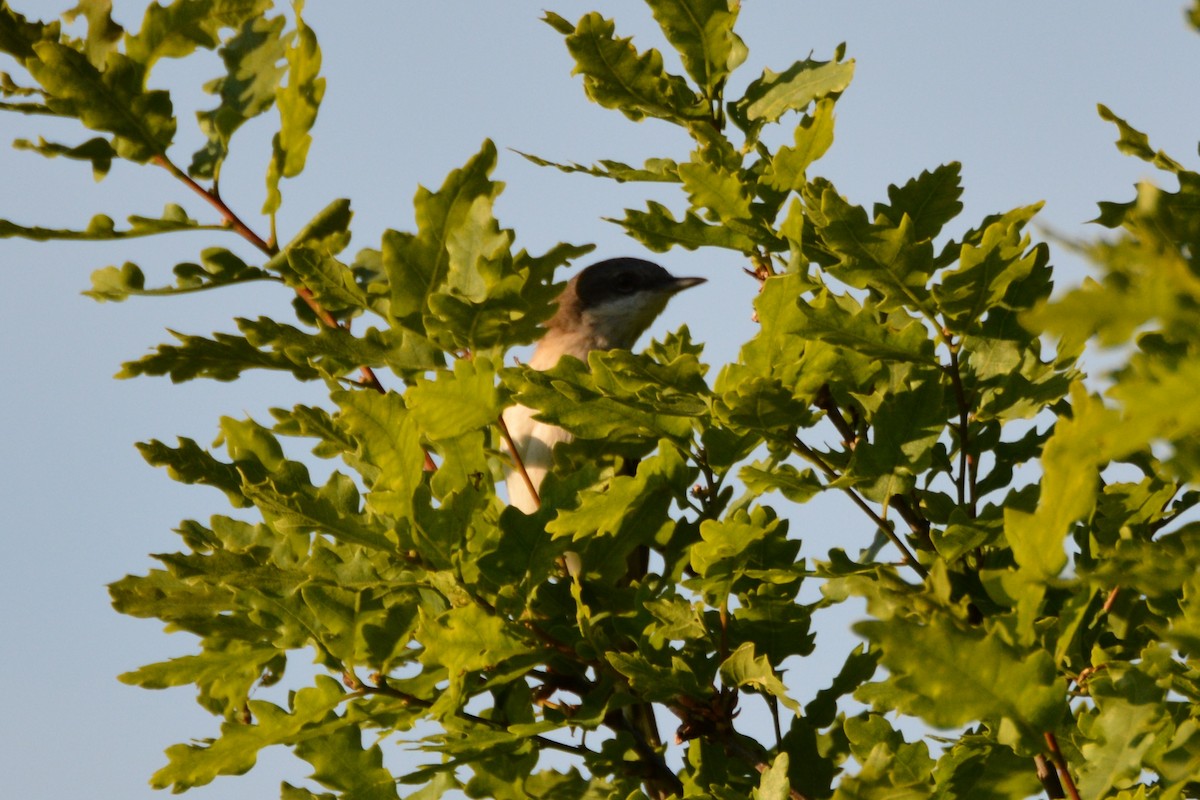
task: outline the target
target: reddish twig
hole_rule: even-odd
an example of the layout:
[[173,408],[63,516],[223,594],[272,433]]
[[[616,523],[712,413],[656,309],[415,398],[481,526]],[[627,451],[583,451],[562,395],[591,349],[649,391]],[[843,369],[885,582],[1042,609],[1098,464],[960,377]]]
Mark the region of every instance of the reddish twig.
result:
[[[203,187],[165,155],[161,154],[154,157],[153,161],[183,183],[213,207],[231,229],[269,257],[279,254],[279,247],[273,236],[269,241],[262,238],[252,229],[229,207],[215,190]],[[328,310],[323,307],[308,288],[300,287],[295,290],[298,297],[311,309],[318,320],[325,326],[331,329],[346,330],[345,326],[339,323]],[[362,384],[383,394],[386,390],[370,366],[359,366]],[[434,472],[437,468],[428,450],[423,448],[425,472]]]
[[497,419],[499,429],[513,460],[515,466],[531,496],[538,507],[541,505],[540,496],[529,475],[518,450],[502,415]]
[[1071,776],[1065,759],[1060,749],[1055,736],[1052,732],[1045,732],[1044,737],[1050,752],[1051,760],[1055,767],[1067,797],[1071,800],[1082,800]]

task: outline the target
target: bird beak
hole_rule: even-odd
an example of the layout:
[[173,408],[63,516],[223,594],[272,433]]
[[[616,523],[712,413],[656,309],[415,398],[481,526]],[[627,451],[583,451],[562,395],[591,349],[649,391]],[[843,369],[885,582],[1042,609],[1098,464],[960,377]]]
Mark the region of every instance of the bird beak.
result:
[[668,288],[669,294],[674,294],[686,289],[706,282],[707,278],[697,277],[685,277],[681,278],[675,278],[672,284]]

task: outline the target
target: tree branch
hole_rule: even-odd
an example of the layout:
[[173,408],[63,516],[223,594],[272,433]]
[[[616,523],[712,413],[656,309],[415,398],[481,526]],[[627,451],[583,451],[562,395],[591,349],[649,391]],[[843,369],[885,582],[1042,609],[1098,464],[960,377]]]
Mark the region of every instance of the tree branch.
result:
[[523,459],[512,437],[502,414],[497,419],[499,429],[519,474],[536,505],[540,508],[541,504],[540,496],[530,477],[524,464]]
[[[273,235],[270,241],[264,240],[256,233],[229,207],[215,190],[206,189],[164,155],[158,155],[153,158],[154,163],[165,169],[213,207],[225,221],[228,227],[269,257],[277,255],[280,251]],[[310,308],[321,323],[331,329],[345,329],[317,300],[311,291],[305,287],[295,288],[297,296]],[[387,392],[371,368],[364,365],[359,367],[362,384],[381,393]],[[437,469],[428,450],[424,449],[424,470],[431,473]]]
[[[929,573],[917,560],[902,540],[895,532],[891,524],[874,511],[852,487],[842,487],[842,491],[877,525],[900,552],[903,562],[912,569],[924,580]],[[790,443],[793,449],[804,458],[820,468],[831,481],[840,477],[837,471],[827,464],[821,456],[802,442],[798,437],[793,437]]]
[[1051,759],[1056,769],[1063,788],[1066,792],[1066,796],[1071,800],[1081,800],[1080,796],[1069,771],[1068,765],[1060,749],[1055,735],[1051,732],[1045,732],[1044,736],[1050,753]]

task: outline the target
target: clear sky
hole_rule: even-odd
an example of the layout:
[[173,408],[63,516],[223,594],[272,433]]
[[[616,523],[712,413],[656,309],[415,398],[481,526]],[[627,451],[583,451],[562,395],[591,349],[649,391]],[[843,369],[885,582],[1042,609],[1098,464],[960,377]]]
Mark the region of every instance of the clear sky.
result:
[[[275,286],[100,305],[80,296],[92,269],[132,259],[159,282],[205,247],[221,243],[251,258],[256,255],[225,234],[190,234],[109,245],[0,241],[0,372],[2,541],[0,787],[7,798],[141,800],[168,744],[215,734],[217,721],[197,706],[188,688],[155,693],[118,684],[117,673],[193,650],[187,635],[165,635],[158,623],[119,616],[109,607],[105,584],[152,566],[147,554],[177,549],[177,522],[229,511],[218,492],[173,483],[138,457],[133,442],[182,435],[210,443],[219,415],[266,417],[265,408],[320,400],[314,389],[269,376],[175,386],[164,379],[112,380],[119,366],[166,338],[166,326],[197,334],[230,329],[232,316],[286,315],[288,298]],[[965,210],[955,234],[986,214],[1045,199],[1042,223],[1065,237],[1094,235],[1095,202],[1127,199],[1148,168],[1114,150],[1115,130],[1096,116],[1095,103],[1105,103],[1178,159],[1194,166],[1200,118],[1193,85],[1200,70],[1200,38],[1183,24],[1183,0],[971,3],[747,0],[738,29],[751,53],[728,90],[732,98],[766,66],[779,70],[809,55],[826,60],[841,41],[858,63],[855,80],[839,103],[835,147],[811,172],[830,178],[851,201],[867,205],[886,197],[886,187],[950,160],[963,162]],[[600,2],[430,2],[310,0],[305,17],[321,39],[328,85],[305,175],[286,183],[279,226],[283,239],[333,198],[348,197],[355,211],[353,248],[377,245],[384,228],[411,229],[415,187],[435,187],[490,136],[502,150],[496,177],[508,184],[497,211],[522,246],[538,252],[558,241],[597,243],[596,257],[647,254],[603,218],[653,197],[679,208],[675,190],[614,184],[535,167],[504,148],[586,163],[605,157],[636,164],[648,157],[685,158],[690,144],[678,130],[654,121],[638,124],[586,102],[559,35],[539,20],[543,6],[574,20]],[[162,170],[119,165],[98,185],[85,164],[0,148],[0,217],[30,226],[81,227],[93,213],[157,215],[165,202],[179,202],[205,222],[213,216]],[[651,332],[658,335],[687,321],[716,369],[753,333],[750,304],[756,290],[735,253],[672,251],[656,259],[676,274],[708,276],[711,283],[681,295]],[[258,228],[271,128],[261,120],[237,134],[221,186],[226,199]],[[175,160],[185,165],[200,142],[190,112],[214,104],[198,87],[221,72],[212,55],[159,65],[154,84],[171,89],[182,119]],[[820,502],[795,517],[807,554],[822,556],[830,546],[865,547],[871,536],[869,522],[838,502]],[[222,779],[191,794],[206,800],[277,796],[280,779],[302,780],[308,766],[281,751],[267,754],[249,777]],[[666,46],[646,7],[632,0],[609,0],[602,9],[640,48]],[[3,115],[0,137],[80,142],[91,135],[41,118]],[[51,18],[72,0],[11,0],[27,16]],[[1056,248],[1059,286],[1081,281],[1086,268]],[[116,17],[131,28],[140,25],[141,2],[117,2]],[[813,664],[814,674],[825,675],[838,665]]]

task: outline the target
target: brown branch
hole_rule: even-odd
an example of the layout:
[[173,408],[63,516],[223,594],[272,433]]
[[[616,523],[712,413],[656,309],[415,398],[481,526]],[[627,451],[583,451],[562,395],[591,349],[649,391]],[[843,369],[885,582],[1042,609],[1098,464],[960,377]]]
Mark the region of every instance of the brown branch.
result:
[[1060,749],[1055,735],[1051,732],[1045,732],[1044,737],[1050,752],[1050,756],[1069,800],[1082,800],[1071,776],[1065,759]]
[[497,419],[499,429],[513,460],[515,466],[536,505],[540,508],[541,503],[540,496],[530,477],[505,421],[502,414]]
[[[154,163],[165,169],[208,203],[218,212],[228,227],[269,257],[277,255],[280,251],[273,234],[270,241],[264,240],[247,225],[224,201],[215,189],[206,189],[164,155],[160,154],[153,158]],[[295,289],[297,296],[310,308],[321,323],[331,329],[346,330],[345,326],[341,325],[319,302],[308,288],[302,286]],[[387,392],[372,369],[365,365],[359,367],[362,384],[381,393]],[[428,450],[424,449],[424,471],[435,472],[437,468]]]
[[[833,397],[828,384],[824,384],[818,391],[812,403],[824,412],[841,437],[844,445],[849,449],[853,449],[858,437],[852,423],[848,421]],[[930,524],[906,499],[899,495],[894,495],[890,500],[891,507],[895,508],[912,532],[928,543]]]
[[837,430],[842,439],[844,445],[849,449],[853,449],[858,437],[853,427],[845,418],[833,397],[828,384],[823,384],[812,401],[815,406],[825,412],[827,417]]
[[216,192],[205,189],[164,155],[158,155],[153,158],[155,163],[162,167],[186,185],[217,210],[229,227],[267,255],[274,256],[279,252],[278,245],[266,242],[244,223],[240,218],[220,197]]

